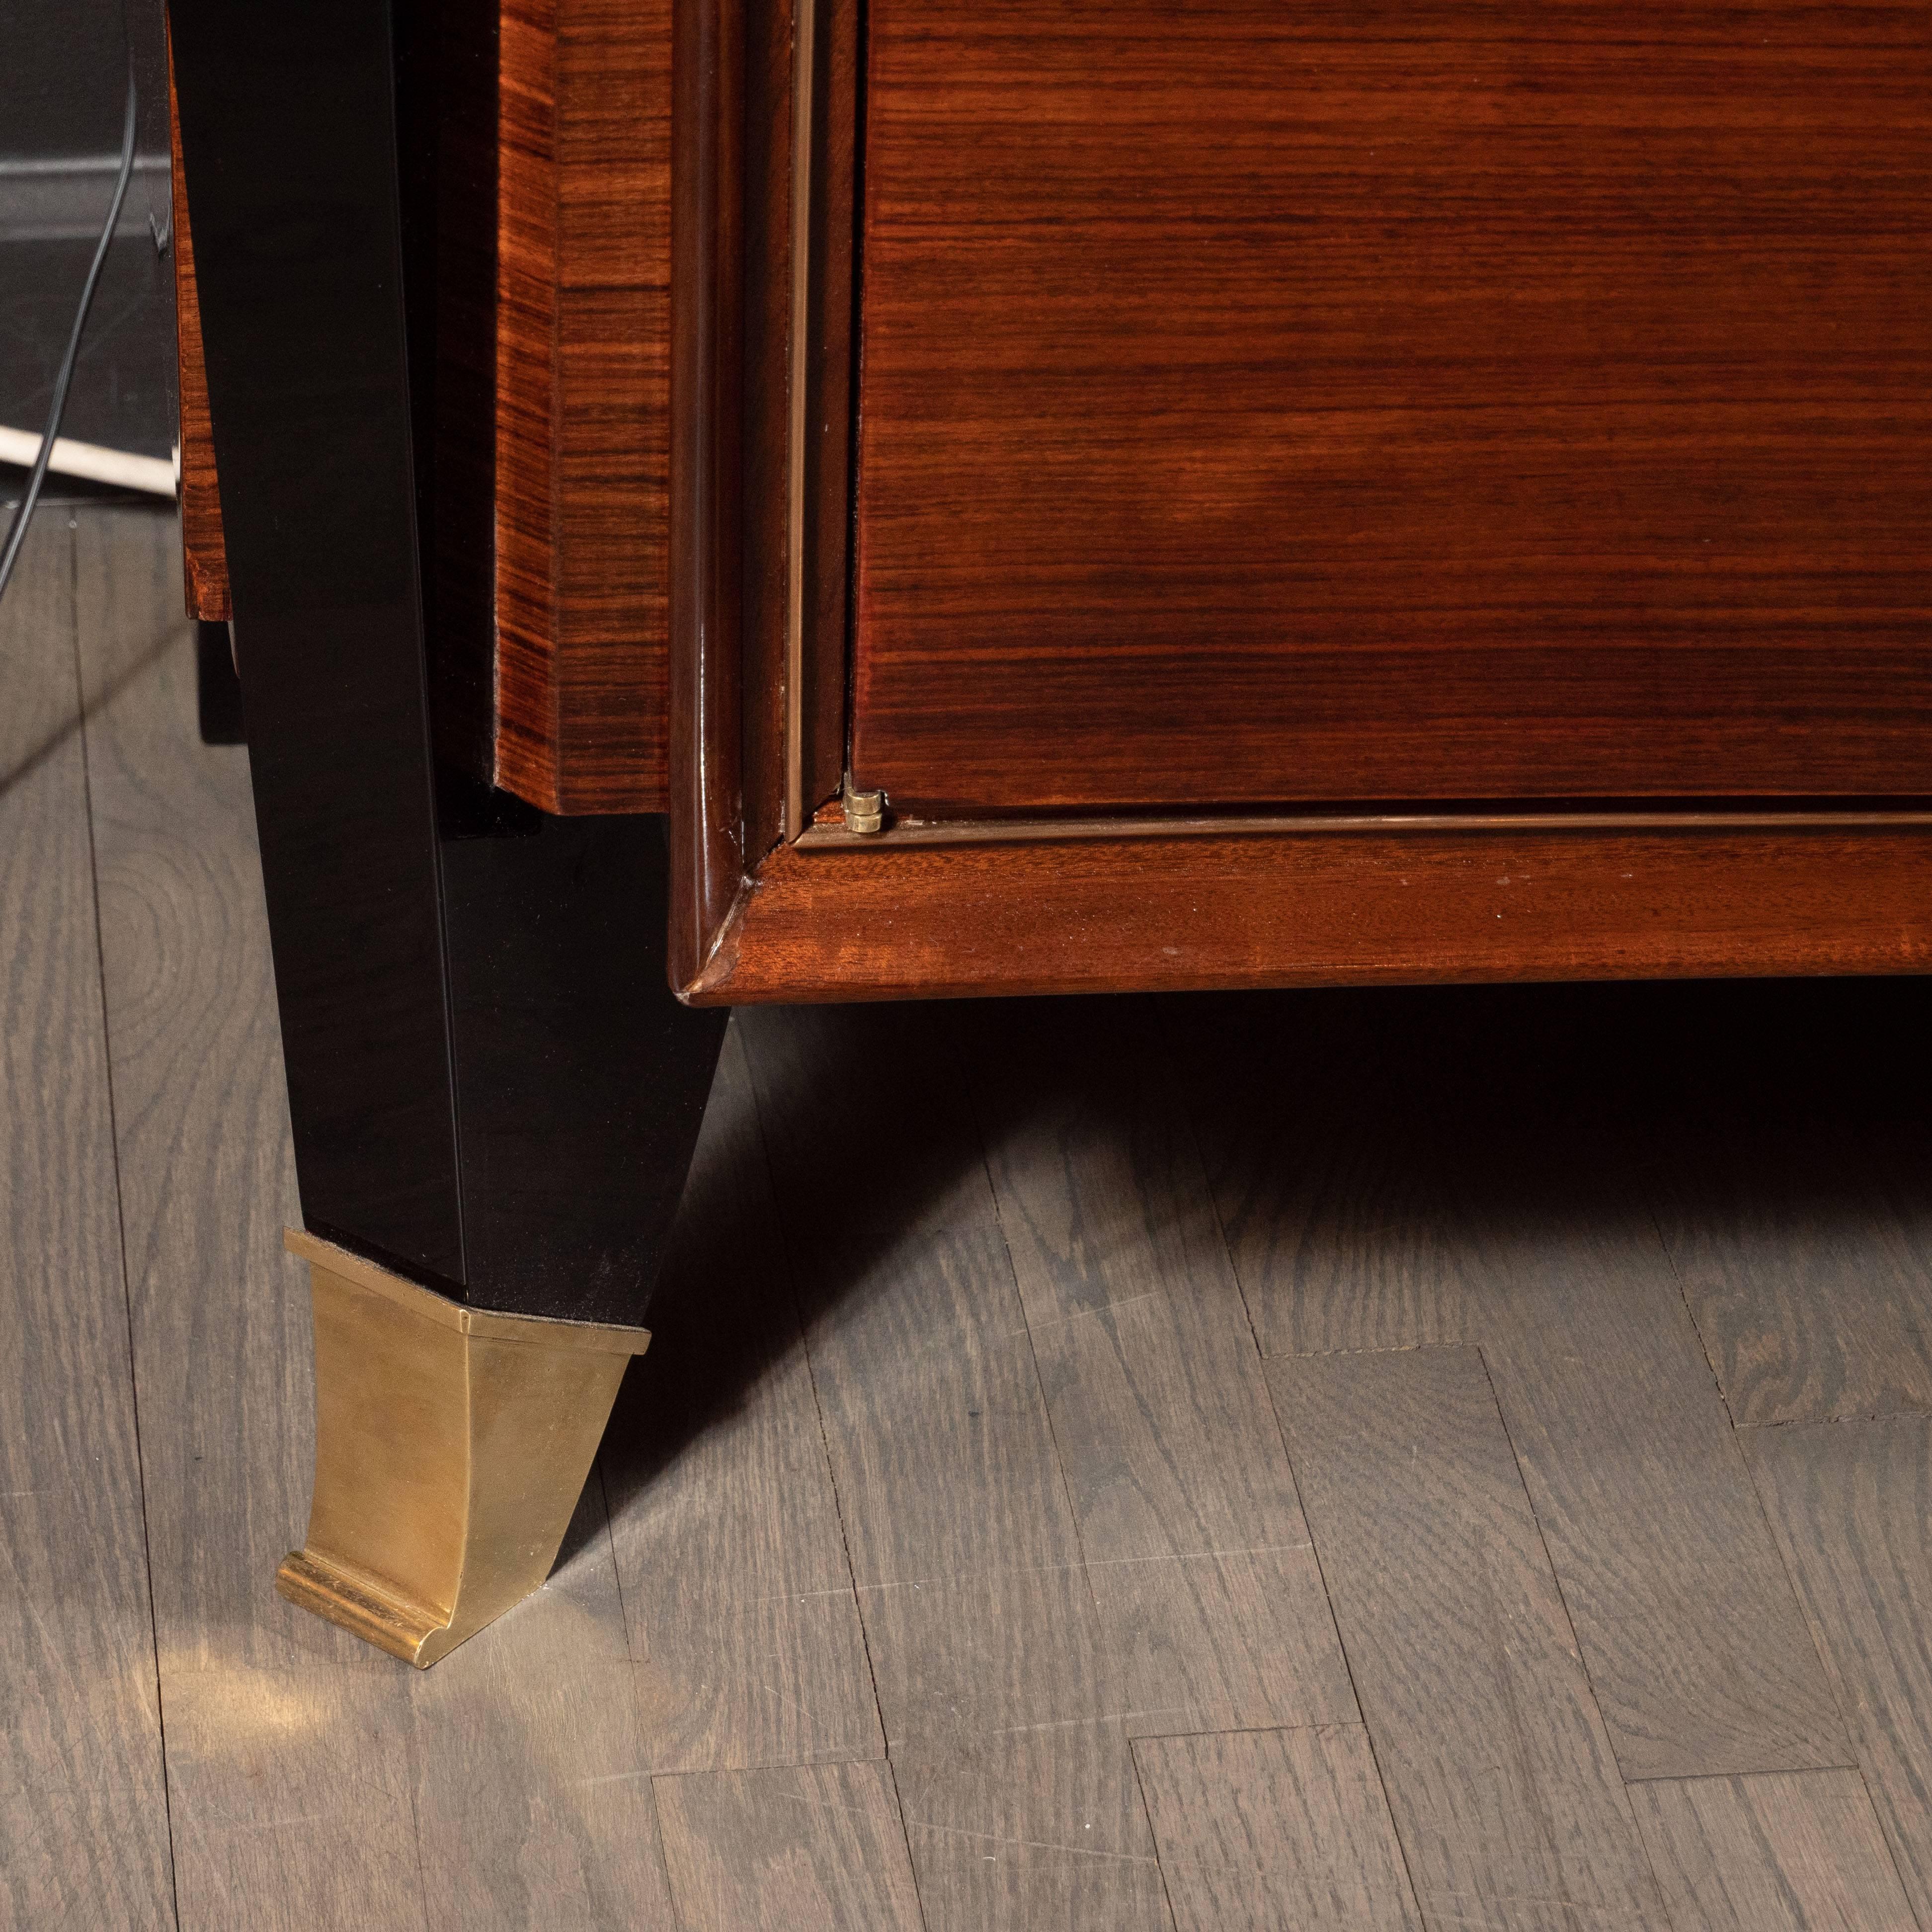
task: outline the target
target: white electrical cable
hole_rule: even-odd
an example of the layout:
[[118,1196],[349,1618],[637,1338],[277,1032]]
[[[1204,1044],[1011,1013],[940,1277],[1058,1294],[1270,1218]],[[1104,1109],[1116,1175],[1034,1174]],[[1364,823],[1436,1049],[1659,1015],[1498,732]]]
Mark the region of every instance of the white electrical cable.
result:
[[[173,500],[178,494],[178,462],[175,460],[144,456],[66,438],[56,438],[46,467],[51,473],[94,482]],[[30,470],[38,462],[44,437],[37,433],[0,425],[0,461]]]

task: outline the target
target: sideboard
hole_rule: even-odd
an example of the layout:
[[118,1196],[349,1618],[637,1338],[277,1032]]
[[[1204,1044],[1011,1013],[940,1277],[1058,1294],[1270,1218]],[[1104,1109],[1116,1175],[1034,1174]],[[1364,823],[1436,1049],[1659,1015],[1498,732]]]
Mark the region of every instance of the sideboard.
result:
[[1336,983],[1925,971],[1932,962],[1932,29],[1915,9],[1729,0],[1638,13],[1598,0],[1280,4],[1223,0],[322,0],[296,10],[172,0],[186,576],[194,614],[232,623],[243,692],[317,1318],[316,1512],[284,1592],[415,1662],[430,1662],[542,1580],[640,1324],[732,1004]]

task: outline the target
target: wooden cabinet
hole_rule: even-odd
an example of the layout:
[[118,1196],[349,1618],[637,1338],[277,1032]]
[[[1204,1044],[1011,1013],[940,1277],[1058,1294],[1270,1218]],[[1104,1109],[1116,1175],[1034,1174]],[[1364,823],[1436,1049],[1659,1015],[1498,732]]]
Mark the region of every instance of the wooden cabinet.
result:
[[[731,1003],[1382,981],[1923,971],[1932,964],[1931,491],[1932,15],[1922,6],[1736,0],[1633,9],[1590,0],[1279,4],[1244,0],[171,0],[188,206],[181,255],[190,594],[235,623],[303,1206],[316,1275],[323,1448],[309,1543],[280,1573],[298,1601],[422,1663],[531,1584],[569,1520],[616,1372],[580,1358],[635,1348]],[[502,1398],[514,1420],[469,1442],[438,1421]]]
[[[433,386],[439,584],[488,568],[476,613],[443,590],[429,645],[440,750],[549,812],[670,811],[674,980],[695,1001],[1414,978],[1921,970],[1932,934],[1932,28],[1922,9],[1732,0],[1638,13],[1597,1],[1283,8],[1257,0],[1128,1],[825,0],[568,0],[543,13],[442,4],[402,101],[404,229],[441,238],[410,258],[436,319],[412,316],[412,380]],[[884,830],[848,831],[840,794],[883,792]]]

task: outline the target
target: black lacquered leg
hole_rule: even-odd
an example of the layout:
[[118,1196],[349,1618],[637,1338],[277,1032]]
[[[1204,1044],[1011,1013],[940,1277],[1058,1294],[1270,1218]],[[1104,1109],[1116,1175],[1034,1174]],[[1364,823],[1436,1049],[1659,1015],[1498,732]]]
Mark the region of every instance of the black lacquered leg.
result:
[[[632,1352],[698,1127],[724,1018],[679,1006],[666,978],[667,853],[661,820],[556,819],[491,790],[436,746],[418,530],[436,512],[415,456],[406,290],[403,182],[398,166],[394,30],[388,0],[310,0],[291,8],[242,0],[173,0],[176,73],[229,570],[300,1181],[316,1300],[320,1456],[309,1541],[283,1568],[284,1592],[416,1662],[428,1661],[540,1580],[584,1476],[626,1351]],[[486,1522],[492,1551],[520,1542],[521,1568],[496,1574],[467,1543],[448,1546],[451,1524]]]
[[433,744],[411,398],[393,27],[387,0],[314,0],[298,8],[264,8],[242,0],[174,0],[173,46],[226,544],[304,1212],[313,1227],[458,1299],[507,1311],[586,1319],[638,1320],[693,1143],[723,1022],[679,1007],[666,990],[664,839],[656,819],[550,819],[462,776]]

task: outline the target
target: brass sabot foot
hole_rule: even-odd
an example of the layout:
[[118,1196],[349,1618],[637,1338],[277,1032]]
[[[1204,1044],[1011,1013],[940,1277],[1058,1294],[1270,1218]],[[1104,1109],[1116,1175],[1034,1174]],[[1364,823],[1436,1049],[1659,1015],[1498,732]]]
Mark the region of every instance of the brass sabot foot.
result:
[[418,1667],[432,1664],[541,1586],[549,1573],[587,1475],[628,1359],[646,1348],[649,1331],[470,1310],[309,1234],[290,1229],[285,1244],[309,1263],[315,1330],[316,1450],[314,1497],[305,1545],[286,1558],[275,1579],[280,1594]]

